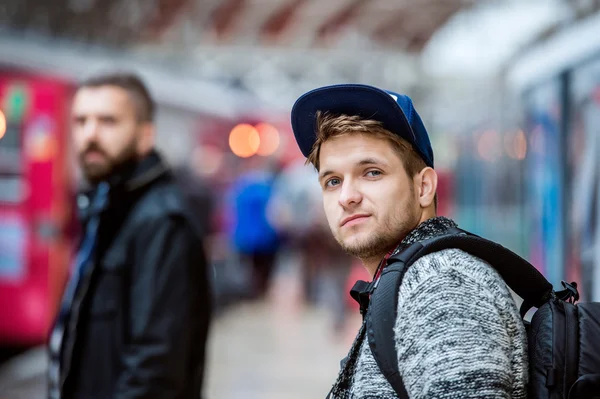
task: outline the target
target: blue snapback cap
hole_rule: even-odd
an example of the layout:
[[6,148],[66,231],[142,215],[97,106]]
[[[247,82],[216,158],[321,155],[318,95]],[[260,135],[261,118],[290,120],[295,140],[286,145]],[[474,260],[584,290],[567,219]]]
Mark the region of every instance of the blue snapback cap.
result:
[[299,98],[294,105],[291,112],[291,122],[295,137],[299,147],[304,156],[307,158],[316,140],[316,111],[328,112],[335,114],[356,115],[366,119],[376,120],[382,123],[384,128],[396,134],[410,143],[425,162],[427,166],[434,167],[434,159],[432,147],[426,130],[420,117],[416,111],[411,100],[408,96],[366,85],[354,84],[343,84],[318,88],[306,93]]

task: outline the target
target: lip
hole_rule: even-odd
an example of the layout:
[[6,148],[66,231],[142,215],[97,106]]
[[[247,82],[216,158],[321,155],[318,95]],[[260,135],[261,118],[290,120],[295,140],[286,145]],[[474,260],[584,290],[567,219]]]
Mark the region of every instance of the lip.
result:
[[90,158],[93,159],[101,159],[99,158],[105,159],[104,154],[98,151],[89,151],[84,154],[84,157],[86,160]]
[[340,225],[342,227],[347,224],[347,223],[357,219],[370,217],[369,216],[371,215],[365,214],[357,214],[350,216],[343,219]]

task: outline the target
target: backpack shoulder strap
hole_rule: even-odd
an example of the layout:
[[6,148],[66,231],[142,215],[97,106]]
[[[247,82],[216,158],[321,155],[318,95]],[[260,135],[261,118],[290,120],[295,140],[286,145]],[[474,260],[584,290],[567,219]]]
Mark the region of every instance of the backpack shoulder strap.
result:
[[369,302],[369,308],[366,316],[368,340],[373,355],[382,373],[392,386],[399,397],[403,399],[408,396],[399,372],[397,354],[395,346],[394,328],[396,320],[399,289],[407,269],[418,259],[428,254],[446,249],[460,249],[479,258],[493,266],[511,289],[524,299],[524,307],[540,306],[547,301],[552,292],[552,286],[535,267],[522,258],[501,245],[456,228],[452,228],[444,235],[413,244],[387,260],[387,264],[375,286]]
[[[418,258],[440,250],[453,248],[462,250],[481,259],[492,266],[501,276],[508,286],[527,302],[536,307],[543,305],[550,297],[553,287],[539,271],[527,261],[502,245],[457,228],[448,229],[448,234],[420,242],[423,248],[413,254],[407,261],[407,265],[414,263]],[[388,259],[388,264],[394,260]]]
[[391,385],[400,399],[409,399],[408,395],[399,372],[396,348],[395,349],[394,328],[397,312],[398,290],[406,270],[410,265],[410,261],[423,247],[419,242],[411,245],[398,254],[388,260],[387,266],[383,270],[381,276],[376,282],[369,302],[369,306],[366,316],[368,342],[372,353],[382,373]]

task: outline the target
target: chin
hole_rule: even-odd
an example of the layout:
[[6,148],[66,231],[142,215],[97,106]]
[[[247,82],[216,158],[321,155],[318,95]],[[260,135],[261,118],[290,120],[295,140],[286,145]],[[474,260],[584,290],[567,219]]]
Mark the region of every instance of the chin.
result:
[[338,241],[342,247],[348,254],[364,259],[375,257],[382,257],[392,248],[397,245],[397,241],[385,235],[377,234],[374,232],[370,231],[357,233]]
[[99,167],[96,165],[92,166],[84,167],[83,172],[84,176],[88,182],[93,184],[98,183],[107,179],[110,175],[111,171],[104,167]]
[[343,241],[345,244],[352,245],[360,245],[365,242],[369,241],[369,238],[373,236],[372,232],[368,231],[364,231],[360,230],[361,231],[356,231],[349,234],[346,234],[344,238],[343,236]]
[[369,247],[370,241],[361,237],[352,237],[344,240],[339,241],[343,249],[350,254],[356,256],[360,253],[364,252],[365,247]]

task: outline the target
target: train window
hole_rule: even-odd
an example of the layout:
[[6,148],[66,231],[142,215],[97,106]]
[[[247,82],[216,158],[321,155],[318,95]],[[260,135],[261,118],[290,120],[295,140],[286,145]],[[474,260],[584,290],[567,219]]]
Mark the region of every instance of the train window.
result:
[[22,148],[21,144],[22,126],[20,125],[8,123],[5,127],[4,133],[0,139],[0,175],[16,175],[21,173],[21,158]]
[[24,224],[20,219],[6,215],[0,216],[0,280],[9,280],[13,281],[22,278],[24,270],[24,261],[26,233],[26,229]]
[[5,129],[4,133],[0,139],[0,148],[6,149],[10,149],[17,150],[20,146],[20,135],[21,127],[13,124],[9,123],[5,125]]
[[546,276],[551,281],[561,281],[564,275],[563,212],[563,185],[561,169],[561,145],[563,116],[561,112],[561,79],[553,78],[536,86],[525,97],[526,114],[525,129],[530,149],[527,156],[524,174],[526,185],[527,205],[526,209],[529,220],[530,259]]
[[573,70],[570,94],[570,129],[567,136],[568,160],[567,170],[568,176],[566,189],[570,196],[568,227],[569,258],[567,276],[571,281],[576,280],[581,281],[580,293],[587,301],[600,301],[600,253],[597,249],[600,242],[600,156],[600,86],[600,57]]
[[5,203],[19,203],[23,201],[25,196],[25,188],[23,179],[19,176],[8,176],[0,176],[0,204]]

